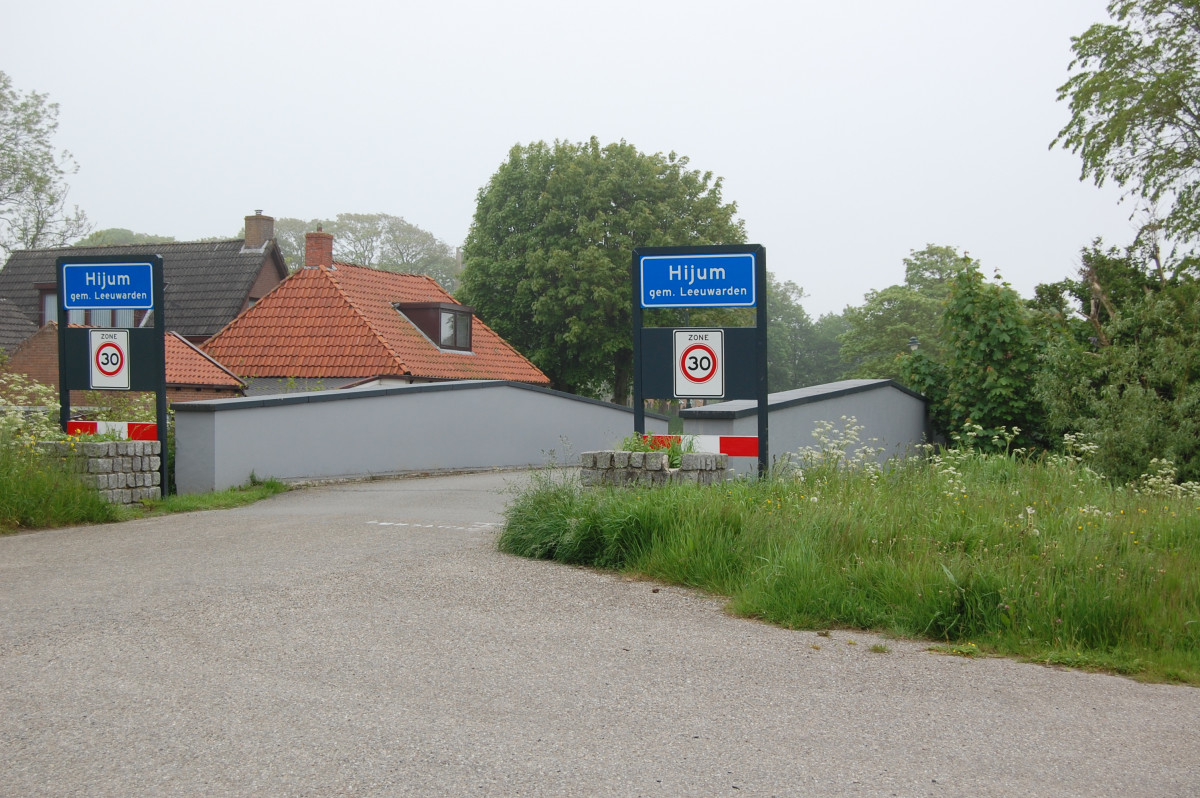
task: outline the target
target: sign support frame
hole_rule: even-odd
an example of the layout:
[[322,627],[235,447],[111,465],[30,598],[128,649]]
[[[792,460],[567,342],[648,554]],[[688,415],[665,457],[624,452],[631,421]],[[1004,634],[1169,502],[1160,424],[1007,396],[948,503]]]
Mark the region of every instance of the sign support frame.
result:
[[[754,260],[754,283],[756,318],[754,341],[754,382],[753,397],[757,402],[758,452],[758,473],[761,478],[768,476],[770,467],[767,361],[767,296],[766,251],[762,244],[677,247],[638,247],[633,250],[631,268],[634,379],[633,384],[633,403],[635,432],[645,435],[645,393],[642,376],[644,361],[644,308],[642,259],[647,256],[702,256],[751,254]],[[723,305],[707,303],[698,307],[746,306],[743,302]],[[662,307],[689,307],[676,302]]]
[[[71,413],[70,390],[91,390],[90,373],[68,359],[80,347],[71,345],[74,333],[79,333],[78,340],[85,340],[88,329],[70,330],[66,293],[65,267],[75,265],[92,265],[98,269],[105,266],[149,265],[152,284],[150,310],[153,314],[153,330],[130,329],[130,350],[144,353],[150,363],[134,371],[135,362],[132,356],[127,368],[131,369],[131,390],[152,391],[156,394],[155,408],[160,455],[160,495],[165,498],[169,493],[168,444],[168,417],[165,345],[165,285],[162,255],[124,254],[119,253],[103,256],[64,256],[56,259],[60,425],[66,433]],[[146,304],[124,305],[106,302],[98,306],[107,309],[135,308],[147,309]],[[71,309],[83,309],[84,305],[77,305]],[[83,351],[91,351],[85,345]]]

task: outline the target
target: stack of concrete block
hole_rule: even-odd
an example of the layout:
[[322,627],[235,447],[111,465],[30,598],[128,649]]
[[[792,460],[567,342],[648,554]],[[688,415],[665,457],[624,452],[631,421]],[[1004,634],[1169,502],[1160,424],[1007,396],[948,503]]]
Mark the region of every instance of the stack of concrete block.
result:
[[581,455],[580,468],[581,483],[586,486],[653,485],[686,482],[702,484],[713,484],[725,481],[728,474],[728,456],[723,454],[705,453],[683,453],[680,468],[670,468],[667,452],[588,451]]
[[47,442],[39,444],[50,454],[65,458],[90,486],[95,487],[105,501],[117,504],[128,504],[161,497],[161,445],[159,441],[118,441],[114,442]]

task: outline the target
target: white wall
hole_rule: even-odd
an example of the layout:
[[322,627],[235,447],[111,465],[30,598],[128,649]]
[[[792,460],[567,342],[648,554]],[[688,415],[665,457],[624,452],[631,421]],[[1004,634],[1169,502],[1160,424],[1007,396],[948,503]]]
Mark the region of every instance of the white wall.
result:
[[[175,404],[176,454],[176,483],[179,493],[207,492],[246,483],[251,476],[289,480],[353,477],[411,472],[547,465],[550,461],[573,465],[582,451],[612,448],[634,430],[632,409],[518,383],[491,381],[464,381],[370,389],[340,390]],[[647,414],[647,430],[666,433],[666,418]]]
[[[768,432],[770,460],[774,463],[784,455],[818,443],[812,434],[819,421],[831,422],[839,431],[847,425],[840,417],[855,417],[858,425],[865,428],[860,434],[861,442],[885,450],[879,459],[910,454],[916,445],[926,442],[927,426],[926,400],[890,380],[848,380],[839,382],[771,394],[768,403]],[[738,400],[681,411],[684,434],[757,436],[757,403],[751,400]],[[757,468],[757,460],[752,458],[730,458],[731,466],[740,473],[749,473]]]

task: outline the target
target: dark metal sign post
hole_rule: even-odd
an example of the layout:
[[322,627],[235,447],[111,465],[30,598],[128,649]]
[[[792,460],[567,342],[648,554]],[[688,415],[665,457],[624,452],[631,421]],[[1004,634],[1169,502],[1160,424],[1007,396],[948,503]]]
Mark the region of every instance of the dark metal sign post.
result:
[[[694,398],[755,399],[758,404],[758,473],[765,477],[769,469],[767,369],[767,302],[765,249],[760,245],[722,245],[693,247],[642,247],[634,249],[631,268],[633,292],[634,410],[635,431],[645,435],[645,398]],[[643,327],[643,311],[647,308],[756,307],[756,325],[752,328],[671,328]]]
[[[60,393],[60,424],[66,433],[71,414],[70,390],[122,390],[155,392],[157,430],[161,451],[160,479],[162,496],[168,495],[167,408],[163,260],[161,256],[116,255],[63,257],[57,259],[59,385]],[[73,310],[145,310],[153,313],[153,328],[69,328],[69,313]]]

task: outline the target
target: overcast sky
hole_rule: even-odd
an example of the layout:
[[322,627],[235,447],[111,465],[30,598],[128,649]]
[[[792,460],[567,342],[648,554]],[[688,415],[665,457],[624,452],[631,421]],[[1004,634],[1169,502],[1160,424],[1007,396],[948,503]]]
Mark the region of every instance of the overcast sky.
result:
[[606,2],[386,2],[39,2],[9,3],[0,65],[20,91],[42,91],[61,106],[58,145],[71,151],[80,165],[70,195],[98,228],[121,227],[184,239],[236,234],[244,216],[258,209],[276,217],[328,218],[344,211],[401,215],[455,246],[467,236],[477,194],[516,143],[624,139],[646,153],[674,151],[690,158],[692,167],[724,177],[724,199],[736,202],[751,242],[765,245],[769,270],[804,287],[813,317],[861,303],[865,292],[903,281],[903,257],[929,243],[956,246],[1000,273],[1027,297],[1034,285],[1074,274],[1080,249],[1097,236],[1124,246],[1133,238],[1130,210],[1114,190],[1080,182],[1078,157],[1047,146],[1067,120],[1067,107],[1055,99],[1070,60],[1070,37],[1105,19],[1105,0],[1013,0],[985,3],[944,0]]

